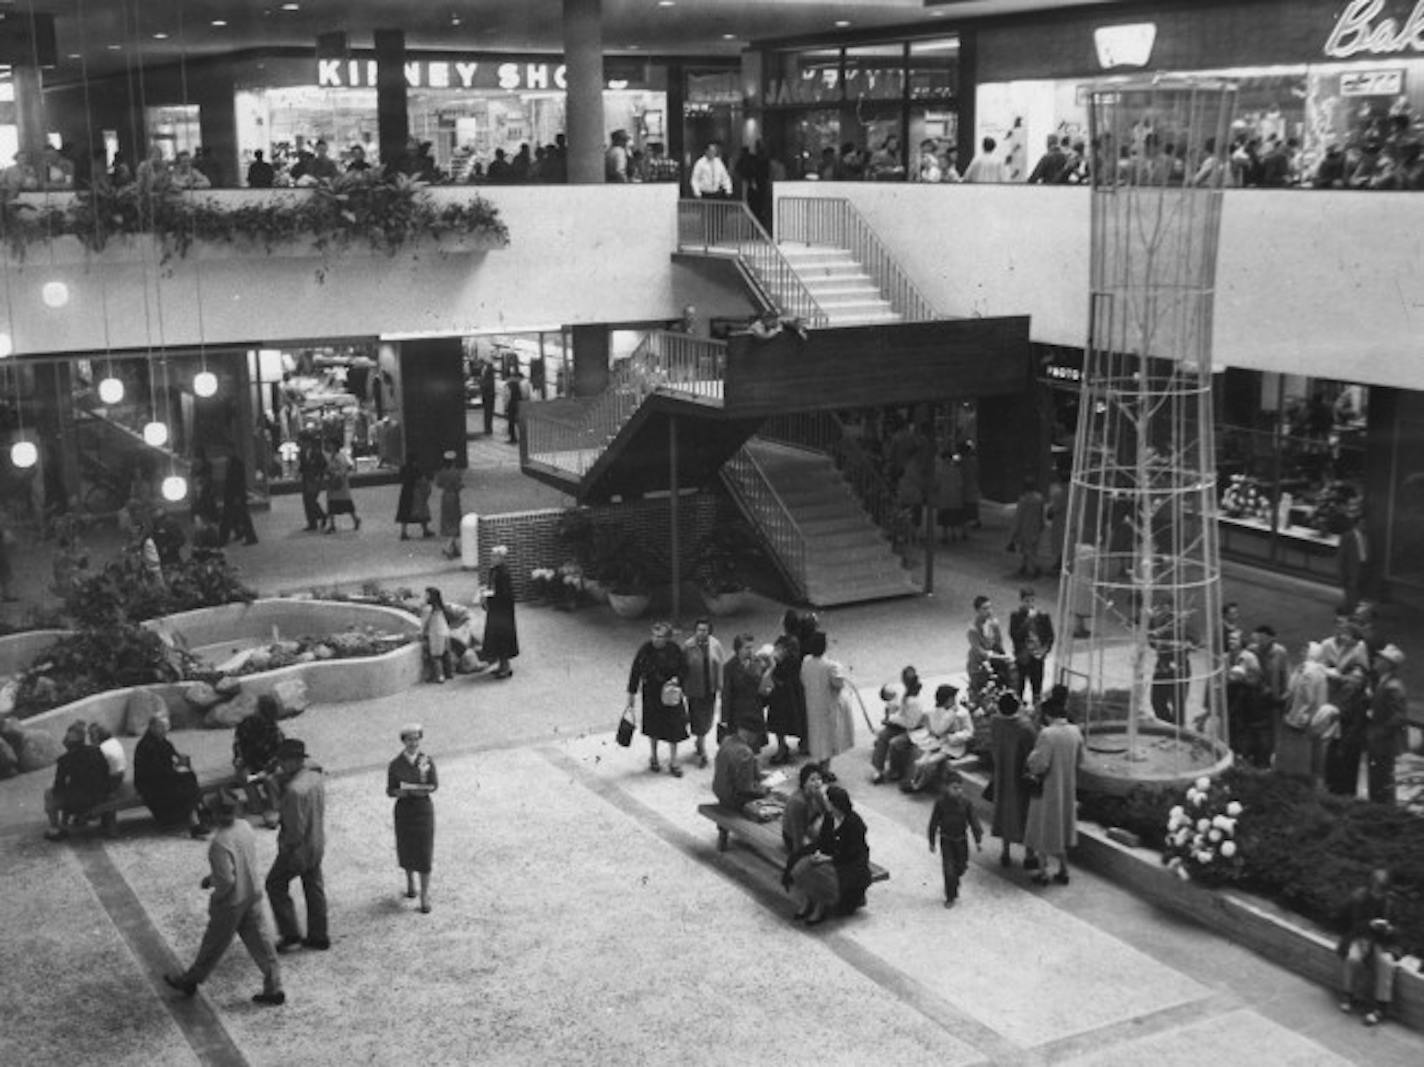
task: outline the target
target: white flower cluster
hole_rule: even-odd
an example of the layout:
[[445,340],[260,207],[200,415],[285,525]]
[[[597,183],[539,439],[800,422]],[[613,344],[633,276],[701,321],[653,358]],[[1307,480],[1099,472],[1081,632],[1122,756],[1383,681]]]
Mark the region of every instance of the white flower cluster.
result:
[[542,581],[546,582],[551,581],[556,577],[556,571],[552,568],[534,568],[530,573],[531,580],[537,583]]
[[1194,873],[1232,874],[1239,866],[1239,850],[1235,837],[1238,820],[1244,809],[1238,801],[1230,800],[1226,787],[1213,784],[1208,777],[1202,776],[1186,791],[1183,804],[1174,806],[1168,814],[1166,862],[1185,881]]

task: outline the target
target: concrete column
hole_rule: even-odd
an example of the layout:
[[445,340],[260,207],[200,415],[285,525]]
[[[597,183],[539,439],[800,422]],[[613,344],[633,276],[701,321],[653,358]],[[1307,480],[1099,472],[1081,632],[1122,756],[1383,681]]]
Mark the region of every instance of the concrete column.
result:
[[29,153],[32,164],[40,171],[46,140],[46,120],[40,69],[25,62],[12,68],[18,147],[20,151]]
[[409,136],[409,124],[405,73],[406,51],[403,30],[377,30],[373,34],[377,68],[377,99],[378,139],[381,165],[385,167],[401,158]]
[[566,113],[568,148],[567,171],[569,184],[595,184],[604,182],[603,47],[601,23],[601,0],[563,0],[564,55],[566,68]]

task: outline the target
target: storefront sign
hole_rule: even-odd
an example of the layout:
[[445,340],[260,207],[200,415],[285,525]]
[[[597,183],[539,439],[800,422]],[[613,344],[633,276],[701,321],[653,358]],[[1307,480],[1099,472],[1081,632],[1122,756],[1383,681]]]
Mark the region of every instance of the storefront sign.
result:
[[1386,6],[1386,0],[1351,0],[1337,22],[1324,47],[1325,55],[1342,60],[1358,55],[1390,55],[1408,51],[1424,53],[1424,0],[1418,0],[1408,18],[1402,25],[1395,17],[1379,18]]
[[1404,92],[1404,71],[1400,69],[1385,70],[1351,71],[1340,75],[1340,95],[1344,97],[1379,96],[1397,97]]
[[[545,62],[512,62],[488,63],[476,61],[415,60],[404,63],[405,78],[408,88],[463,89],[498,89],[506,91],[566,89],[566,67]],[[377,83],[377,64],[375,59],[322,59],[317,61],[316,83],[319,88],[375,88]]]
[[1094,29],[1094,42],[1100,66],[1105,69],[1120,67],[1144,67],[1149,62],[1155,42],[1157,28],[1155,23],[1139,23],[1102,27]]

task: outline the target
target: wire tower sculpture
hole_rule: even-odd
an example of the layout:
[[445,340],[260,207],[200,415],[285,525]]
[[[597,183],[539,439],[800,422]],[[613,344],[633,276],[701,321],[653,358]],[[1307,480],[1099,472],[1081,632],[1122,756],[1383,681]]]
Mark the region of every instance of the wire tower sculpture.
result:
[[1101,790],[1122,793],[1135,784],[1179,784],[1225,767],[1230,759],[1221,640],[1221,601],[1211,380],[1212,315],[1223,180],[1229,168],[1225,151],[1237,90],[1220,81],[1156,79],[1094,83],[1088,90],[1093,161],[1090,323],[1066,522],[1068,578],[1059,587],[1056,678],[1070,689],[1070,707],[1084,727],[1088,750],[1082,774]]

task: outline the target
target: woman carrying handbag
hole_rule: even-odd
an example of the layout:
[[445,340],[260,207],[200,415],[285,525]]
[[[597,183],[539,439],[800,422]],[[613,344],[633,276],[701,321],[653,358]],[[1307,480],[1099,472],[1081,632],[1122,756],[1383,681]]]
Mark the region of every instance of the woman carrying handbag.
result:
[[677,762],[677,744],[689,737],[687,716],[680,684],[686,668],[682,649],[672,640],[672,626],[664,621],[653,624],[649,640],[640,647],[631,666],[627,688],[627,712],[631,712],[637,697],[641,694],[642,708],[642,733],[650,739],[649,770],[657,774],[661,769],[658,747],[660,741],[669,744],[669,775],[682,778],[682,769]]

